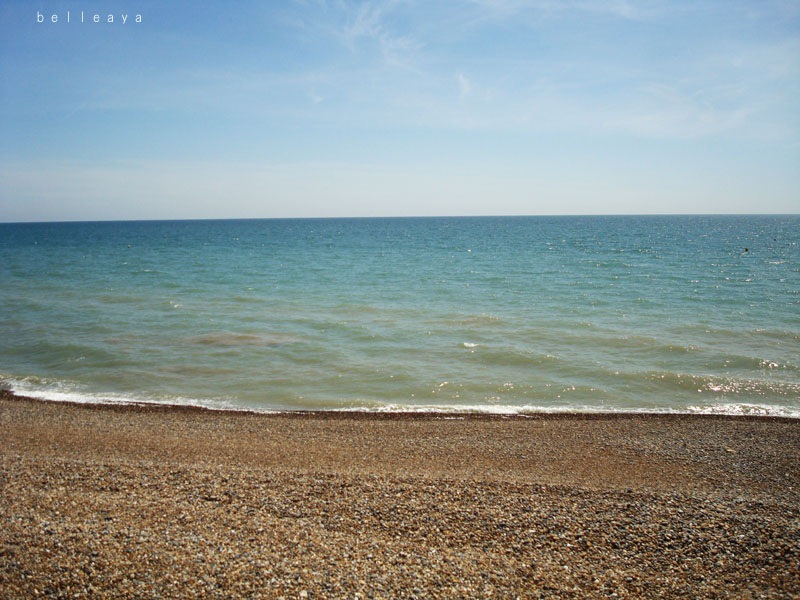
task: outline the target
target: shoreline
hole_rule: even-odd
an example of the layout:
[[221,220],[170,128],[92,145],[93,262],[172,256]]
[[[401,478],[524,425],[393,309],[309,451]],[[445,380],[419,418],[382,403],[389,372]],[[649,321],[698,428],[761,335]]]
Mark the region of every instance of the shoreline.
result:
[[275,409],[261,410],[249,408],[213,407],[196,404],[177,404],[144,401],[106,402],[59,400],[35,397],[5,389],[0,389],[0,399],[60,404],[69,406],[137,412],[173,412],[223,414],[245,414],[259,416],[322,417],[326,418],[371,419],[375,418],[398,419],[465,419],[504,420],[527,419],[575,419],[580,420],[628,418],[671,418],[682,419],[689,418],[754,421],[771,420],[778,422],[800,422],[800,417],[768,414],[752,414],[716,413],[646,410],[536,410],[506,413],[451,409],[390,410],[356,409]]
[[641,413],[541,413],[518,415],[307,411],[264,413],[159,405],[94,405],[36,400],[0,392],[0,595],[10,598],[95,595],[146,596],[361,597],[542,597],[681,597],[794,597],[800,592],[800,420],[783,417]]

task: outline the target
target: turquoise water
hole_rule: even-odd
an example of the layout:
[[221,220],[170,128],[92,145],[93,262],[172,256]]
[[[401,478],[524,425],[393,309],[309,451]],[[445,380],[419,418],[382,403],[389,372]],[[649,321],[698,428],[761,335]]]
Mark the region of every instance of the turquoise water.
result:
[[530,411],[640,411],[752,413],[800,416],[800,217],[690,216],[682,217],[535,217],[124,222],[0,225],[0,384],[17,392],[55,400],[182,403],[245,409],[471,410],[508,413]]

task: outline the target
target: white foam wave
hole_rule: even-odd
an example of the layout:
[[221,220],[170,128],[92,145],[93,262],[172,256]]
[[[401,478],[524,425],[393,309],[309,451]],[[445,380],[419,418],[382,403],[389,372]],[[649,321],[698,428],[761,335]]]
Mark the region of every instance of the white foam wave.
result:
[[228,400],[220,399],[200,399],[184,397],[175,395],[169,396],[130,395],[114,393],[100,393],[84,391],[78,386],[73,386],[60,382],[37,380],[33,382],[27,379],[17,380],[0,378],[0,383],[2,387],[18,395],[46,401],[85,404],[125,405],[138,406],[150,405],[155,406],[178,406],[193,407],[223,411],[262,412],[276,412],[268,409],[257,410],[240,406]]
[[233,400],[220,398],[201,399],[170,395],[132,395],[113,393],[101,393],[86,391],[78,385],[36,378],[14,379],[0,376],[0,387],[19,395],[47,401],[87,404],[174,406],[196,407],[212,410],[269,413],[318,411],[323,412],[406,413],[450,415],[477,414],[504,416],[521,416],[541,414],[693,414],[778,417],[800,419],[800,406],[789,406],[747,403],[718,403],[691,405],[684,407],[621,407],[617,406],[576,404],[543,405],[537,404],[514,405],[504,404],[425,404],[362,402],[339,405],[331,403],[273,407],[239,403]]
[[759,416],[772,416],[792,418],[800,418],[800,407],[792,407],[769,405],[746,403],[718,403],[709,405],[688,407],[688,412],[692,413],[701,414],[736,415]]
[[623,408],[617,407],[588,405],[554,406],[529,404],[517,406],[509,405],[490,405],[486,404],[470,405],[457,404],[449,405],[431,405],[385,404],[380,406],[352,406],[329,409],[333,411],[352,412],[402,413],[465,414],[485,414],[503,416],[520,416],[542,414],[698,414],[769,416],[800,419],[800,408],[764,405],[740,404],[721,404],[710,406],[691,406],[684,408],[627,407]]

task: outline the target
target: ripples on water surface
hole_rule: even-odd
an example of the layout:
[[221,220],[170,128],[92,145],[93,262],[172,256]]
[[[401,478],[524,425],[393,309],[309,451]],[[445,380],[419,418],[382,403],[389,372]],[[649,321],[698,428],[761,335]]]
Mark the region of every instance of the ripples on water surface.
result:
[[26,224],[0,224],[0,383],[17,391],[53,399],[186,403],[254,409],[460,409],[489,411],[568,410],[728,412],[800,416],[800,217],[686,217],[630,217],[362,219]]

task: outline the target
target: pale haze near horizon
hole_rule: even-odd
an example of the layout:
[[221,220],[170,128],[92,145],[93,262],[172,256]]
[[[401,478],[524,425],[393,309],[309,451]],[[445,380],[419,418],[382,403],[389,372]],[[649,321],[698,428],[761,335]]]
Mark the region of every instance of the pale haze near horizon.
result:
[[800,3],[793,1],[740,2],[582,1],[345,2],[301,1],[276,3],[104,2],[102,8],[82,2],[30,2],[18,0],[0,6],[0,221],[451,215],[750,213],[800,213]]

